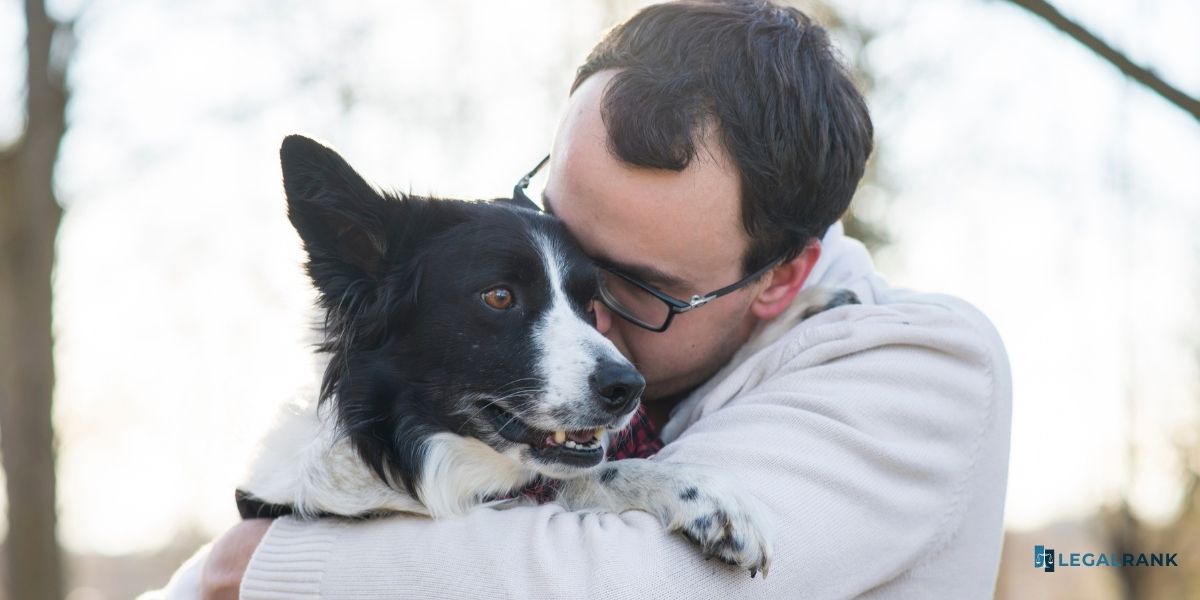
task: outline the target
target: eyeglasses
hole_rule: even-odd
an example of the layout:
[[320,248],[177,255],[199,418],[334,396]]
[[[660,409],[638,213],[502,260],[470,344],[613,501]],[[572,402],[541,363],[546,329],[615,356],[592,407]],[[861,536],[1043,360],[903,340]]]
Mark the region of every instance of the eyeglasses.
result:
[[516,202],[524,205],[540,212],[541,208],[527,196],[526,190],[532,179],[549,161],[551,155],[547,155],[530,171],[521,178],[514,187],[512,198]]
[[[598,264],[598,298],[614,313],[635,325],[653,332],[665,332],[676,315],[691,311],[719,298],[748,286],[782,262],[783,257],[779,257],[734,283],[705,294],[694,295],[686,301],[672,296],[635,277],[622,272],[613,266]],[[537,210],[541,209],[525,193],[532,179],[551,158],[547,155],[543,160],[514,185],[513,201]]]
[[604,265],[599,266],[599,297],[609,309],[631,323],[653,332],[663,332],[669,327],[675,315],[685,313],[705,305],[716,299],[741,289],[755,281],[780,263],[782,259],[777,259],[734,283],[706,294],[698,294],[685,301],[671,296],[636,278]]

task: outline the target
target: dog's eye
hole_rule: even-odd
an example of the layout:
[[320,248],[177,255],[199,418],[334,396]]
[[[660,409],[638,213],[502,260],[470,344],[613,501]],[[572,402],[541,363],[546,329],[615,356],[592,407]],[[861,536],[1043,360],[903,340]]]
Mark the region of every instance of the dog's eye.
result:
[[514,302],[514,297],[510,289],[506,287],[497,287],[484,291],[481,296],[485,304],[494,309],[501,310],[505,310],[511,308]]

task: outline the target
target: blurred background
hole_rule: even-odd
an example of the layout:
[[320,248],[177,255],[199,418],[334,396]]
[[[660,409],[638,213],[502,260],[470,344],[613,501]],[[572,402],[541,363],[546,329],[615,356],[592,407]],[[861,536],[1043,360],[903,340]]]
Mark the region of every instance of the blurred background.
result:
[[[283,135],[299,131],[329,141],[373,182],[399,191],[468,198],[501,196],[548,151],[574,69],[605,30],[647,2],[627,0],[442,1],[137,0],[0,0],[0,439],[6,483],[5,598],[124,599],[163,582],[184,557],[237,520],[232,492],[260,434],[281,404],[313,378],[308,335],[313,316],[297,238],[286,219],[276,153]],[[1013,438],[999,598],[1181,598],[1200,594],[1200,193],[1200,4],[1192,0],[1053,0],[1059,12],[1034,12],[1043,3],[996,0],[833,0],[800,3],[827,25],[870,98],[879,147],[847,223],[873,250],[879,270],[896,284],[963,296],[990,315],[1007,343],[1014,372]],[[1029,561],[1033,544],[1098,552],[1176,552],[1181,568],[1035,570]],[[1087,46],[1055,27],[1062,14],[1118,52]],[[1114,66],[1122,57],[1151,71],[1131,79]],[[1172,100],[1150,89],[1156,76],[1177,89]]]

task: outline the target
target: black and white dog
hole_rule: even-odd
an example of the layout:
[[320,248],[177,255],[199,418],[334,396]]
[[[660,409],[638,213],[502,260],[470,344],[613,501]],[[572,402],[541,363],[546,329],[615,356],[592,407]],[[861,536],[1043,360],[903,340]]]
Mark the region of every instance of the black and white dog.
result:
[[[514,494],[539,476],[557,481],[558,502],[572,509],[611,512],[643,509],[699,545],[703,554],[766,575],[772,548],[753,499],[717,469],[634,459],[603,464],[610,436],[629,425],[645,382],[614,345],[595,330],[589,308],[597,290],[594,267],[555,218],[512,201],[473,202],[380,194],[331,149],[299,135],[284,139],[281,158],[289,216],[308,254],[307,268],[325,312],[321,350],[328,358],[317,403],[286,414],[262,445],[262,451],[240,493],[243,501],[303,516],[361,516],[404,511],[438,518],[460,515],[489,500]],[[196,598],[204,549],[155,597]]]

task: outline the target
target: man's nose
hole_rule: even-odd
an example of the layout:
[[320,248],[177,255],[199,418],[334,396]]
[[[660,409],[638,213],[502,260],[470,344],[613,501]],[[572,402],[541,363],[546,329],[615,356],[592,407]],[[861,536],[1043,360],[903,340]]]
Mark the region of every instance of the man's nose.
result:
[[589,384],[596,399],[607,412],[620,415],[630,412],[635,408],[645,386],[645,379],[626,362],[602,359],[589,377]]
[[591,307],[595,317],[595,327],[600,333],[606,336],[612,325],[612,313],[604,303],[598,299],[593,299]]

